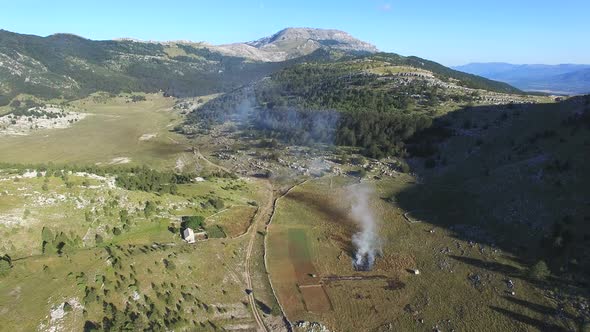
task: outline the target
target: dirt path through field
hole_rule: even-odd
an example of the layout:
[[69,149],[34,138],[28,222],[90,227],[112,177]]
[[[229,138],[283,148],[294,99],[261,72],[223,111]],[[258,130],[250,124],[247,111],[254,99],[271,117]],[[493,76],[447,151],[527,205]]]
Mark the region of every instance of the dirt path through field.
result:
[[[268,231],[268,227],[272,221],[278,201],[283,197],[289,194],[295,188],[307,182],[306,180],[292,186],[279,197],[274,198],[272,184],[268,181],[264,181],[268,194],[264,204],[260,206],[249,231],[250,238],[247,250],[246,263],[246,272],[247,286],[249,290],[249,300],[257,321],[261,317],[256,307],[255,299],[252,291],[252,277],[250,268],[252,257],[253,247],[255,242],[257,230],[263,227],[264,230]],[[279,306],[281,314],[284,319],[280,327],[273,328],[273,330],[292,331],[292,327],[290,322],[286,316],[285,312],[276,295],[276,292],[272,285],[268,272],[267,264],[266,260],[267,254],[266,236],[265,235],[263,246],[264,251],[263,255],[265,274],[265,278],[269,278],[269,282],[272,294]],[[268,331],[268,329],[262,324],[262,331]]]
[[271,215],[273,206],[273,192],[271,184],[267,181],[265,181],[267,196],[264,203],[260,205],[260,206],[249,229],[249,234],[250,238],[248,244],[245,265],[246,269],[245,273],[247,285],[249,302],[255,319],[261,331],[268,331],[258,311],[253,291],[252,278],[250,269],[252,257],[252,253],[256,237],[258,227],[266,223],[268,216]]
[[277,205],[282,198],[288,195],[291,191],[300,186],[308,182],[310,180],[305,180],[292,186],[281,195],[274,200],[272,206],[272,210],[268,220],[267,227],[266,226],[267,235],[264,239],[264,264],[265,268],[273,295],[277,302],[281,310],[281,312],[286,322],[287,327],[290,332],[292,330],[291,323],[289,319],[286,314],[286,312],[280,302],[275,289],[272,282],[268,269],[268,261],[267,263],[268,249],[267,240],[269,235],[268,232],[270,232],[270,227],[274,217]]
[[[245,262],[245,269],[246,285],[249,303],[254,317],[258,326],[258,331],[292,331],[291,325],[287,318],[281,305],[276,296],[276,292],[272,287],[272,283],[269,277],[266,262],[266,236],[263,245],[263,261],[265,270],[265,274],[264,278],[269,278],[269,282],[273,296],[281,309],[281,315],[284,319],[282,323],[277,324],[277,322],[270,320],[272,325],[270,329],[264,323],[263,317],[259,312],[255,297],[253,290],[253,273],[251,269],[252,261],[257,258],[253,255],[257,232],[260,230],[265,230],[272,220],[278,200],[288,194],[295,188],[307,182],[307,180],[292,186],[288,190],[275,199],[273,187],[270,181],[266,180],[254,179],[264,183],[266,197],[259,207],[247,232],[239,237],[245,236],[249,236]],[[211,161],[204,156],[198,149],[193,152],[197,158],[201,159],[211,166],[223,171],[230,172],[228,169]]]
[[196,149],[195,151],[194,149],[194,153],[197,158],[201,159],[211,166],[227,173],[231,173],[231,171],[224,167],[211,161],[203,155],[200,151],[201,150]]

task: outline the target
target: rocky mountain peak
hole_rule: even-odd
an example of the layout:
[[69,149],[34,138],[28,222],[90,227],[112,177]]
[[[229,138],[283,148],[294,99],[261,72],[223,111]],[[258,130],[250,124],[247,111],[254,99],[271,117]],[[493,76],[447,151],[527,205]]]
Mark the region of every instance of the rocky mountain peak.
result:
[[378,49],[373,45],[355,38],[343,31],[332,29],[302,28],[287,28],[278,32],[271,36],[247,43],[246,44],[260,49],[289,48],[301,48],[314,47],[312,48],[327,47],[350,51],[366,52],[373,53],[378,52]]

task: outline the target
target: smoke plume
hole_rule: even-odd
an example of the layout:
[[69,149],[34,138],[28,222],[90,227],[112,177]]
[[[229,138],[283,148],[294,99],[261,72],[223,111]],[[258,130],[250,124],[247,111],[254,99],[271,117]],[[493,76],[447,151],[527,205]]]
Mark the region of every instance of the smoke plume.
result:
[[369,203],[371,197],[375,197],[373,188],[365,184],[359,184],[350,187],[349,192],[351,203],[351,215],[353,219],[357,224],[359,231],[353,235],[352,240],[355,250],[353,261],[353,267],[359,271],[368,271],[372,269],[376,258],[382,254],[381,245],[381,240],[379,236],[379,222],[375,217]]

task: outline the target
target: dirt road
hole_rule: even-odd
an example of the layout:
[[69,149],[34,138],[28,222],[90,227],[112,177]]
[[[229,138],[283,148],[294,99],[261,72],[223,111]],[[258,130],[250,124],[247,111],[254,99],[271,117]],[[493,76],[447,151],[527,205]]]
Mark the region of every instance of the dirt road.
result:
[[[260,205],[247,232],[242,236],[249,236],[245,262],[245,274],[248,299],[255,320],[259,331],[269,332],[269,328],[264,324],[264,320],[259,311],[253,291],[252,273],[251,269],[253,258],[254,246],[256,242],[257,231],[265,229],[266,224],[269,224],[273,216],[276,203],[278,199],[274,199],[274,194],[273,187],[269,180],[256,180],[264,183],[266,196]],[[201,159],[211,166],[223,171],[230,172],[228,169],[213,162],[208,159],[197,149],[194,155],[199,159]],[[291,331],[290,325],[287,321],[279,330],[285,331]],[[266,269],[266,244],[264,241],[264,257],[262,257]],[[271,284],[271,289],[276,301],[280,305]],[[280,196],[281,197],[289,193],[296,185]],[[267,270],[265,272],[265,278],[268,278]],[[285,319],[284,313],[281,306],[282,315]]]
[[273,204],[273,193],[271,184],[267,181],[265,181],[267,196],[263,205],[260,206],[249,229],[250,237],[247,250],[245,265],[245,271],[249,302],[255,319],[258,325],[260,331],[268,331],[261,317],[256,304],[253,291],[252,279],[250,267],[251,265],[253,247],[256,239],[257,229],[261,225],[265,224],[272,212]]

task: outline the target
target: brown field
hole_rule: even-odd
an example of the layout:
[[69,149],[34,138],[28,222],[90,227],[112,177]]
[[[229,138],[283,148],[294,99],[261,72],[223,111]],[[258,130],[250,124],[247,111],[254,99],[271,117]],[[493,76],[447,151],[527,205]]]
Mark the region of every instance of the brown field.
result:
[[308,312],[315,313],[321,313],[326,312],[332,310],[332,306],[323,285],[311,285],[307,287],[300,286],[299,289],[304,299],[305,304],[305,308]]
[[[351,235],[356,231],[356,227],[348,215],[345,201],[338,198],[343,196],[342,188],[336,188],[331,191],[326,191],[321,183],[312,183],[295,189],[279,201],[274,221],[269,230],[269,242],[268,261],[269,271],[279,300],[285,309],[288,317],[291,321],[304,320],[334,322],[337,317],[349,316],[345,325],[362,327],[367,322],[353,323],[358,316],[354,311],[368,309],[367,315],[374,315],[376,301],[383,302],[378,294],[395,292],[403,283],[399,271],[403,271],[413,265],[413,259],[403,255],[390,255],[379,261],[374,272],[362,273],[354,271],[351,262],[352,248],[350,242]],[[342,276],[353,276],[352,281]],[[360,276],[360,280],[353,279]]]
[[307,237],[304,230],[298,229],[289,229],[288,238],[289,255],[288,259],[294,267],[295,274],[294,278],[298,286],[298,289],[301,294],[304,307],[309,312],[319,313],[331,310],[331,304],[322,284],[320,284],[321,279],[311,259],[311,255],[307,246]]
[[268,260],[269,268],[272,267],[271,273],[277,277],[273,279],[273,285],[276,291],[280,301],[284,307],[288,316],[295,315],[299,312],[305,310],[302,297],[297,286],[296,267],[290,260],[289,245],[285,245],[288,241],[288,230],[277,230],[276,235],[270,238],[269,247],[273,249],[269,251]]

